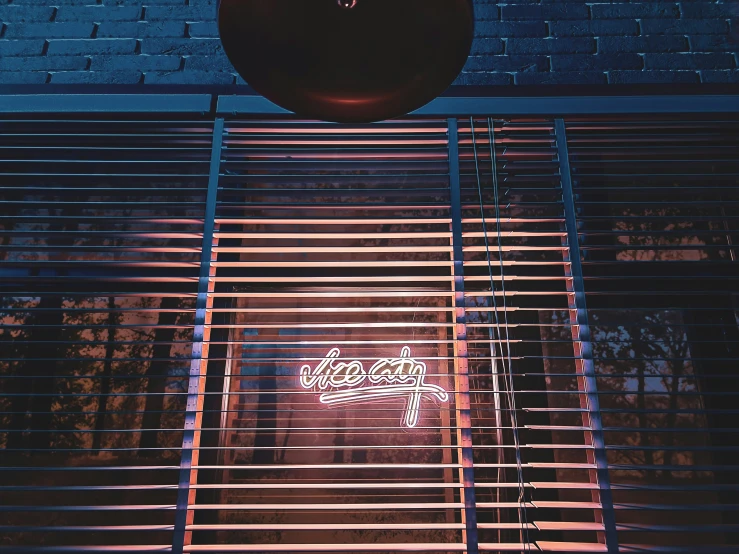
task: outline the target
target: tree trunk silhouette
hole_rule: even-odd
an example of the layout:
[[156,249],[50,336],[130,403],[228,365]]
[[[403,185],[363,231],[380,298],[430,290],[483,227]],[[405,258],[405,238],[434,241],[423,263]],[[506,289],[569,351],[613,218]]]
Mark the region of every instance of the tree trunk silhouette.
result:
[[[29,404],[31,389],[31,384],[30,379],[24,378],[25,371],[23,362],[17,362],[16,367],[9,380],[8,391],[12,396],[10,396],[10,416],[8,425],[7,444],[7,449],[19,449],[24,447],[24,442],[23,438],[26,427],[25,422]],[[25,358],[25,347],[16,343],[11,345],[11,356],[14,358]]]
[[[3,194],[4,203],[3,216],[0,221],[0,261],[4,261],[8,258],[10,251],[4,247],[9,246],[15,227],[15,222],[12,218],[18,214],[19,208],[17,202],[20,198],[20,193],[16,190],[11,189]],[[23,433],[26,414],[29,398],[20,396],[10,396],[10,414],[6,448],[11,449],[21,448],[23,444]],[[28,394],[29,383],[24,383],[21,361],[9,362],[8,371],[9,378],[7,388],[7,392],[13,395]],[[9,337],[9,358],[17,360],[24,358],[27,347]]]
[[[333,463],[338,464],[343,463],[345,442],[345,430],[338,430],[334,433],[335,435],[333,457]],[[337,424],[337,426],[346,427],[346,409],[340,409]]]
[[[651,444],[651,437],[649,431],[647,430],[648,422],[646,410],[645,377],[645,369],[644,364],[638,364],[638,379],[637,404],[639,427],[642,430],[639,432],[640,440],[640,444],[643,448],[644,462],[646,466],[654,466],[654,458],[653,451],[650,450]],[[651,467],[645,471],[651,479],[656,478],[656,471]]]
[[152,357],[145,375],[147,384],[145,405],[141,428],[142,430],[139,446],[145,455],[156,456],[156,451],[150,450],[158,447],[158,436],[164,404],[164,395],[171,365],[171,351],[176,331],[175,326],[179,313],[175,311],[166,311],[181,308],[180,297],[165,297],[161,300],[159,317],[153,340]]
[[104,365],[103,372],[100,378],[100,393],[98,399],[98,407],[95,417],[95,423],[92,444],[92,448],[97,450],[101,447],[103,432],[105,428],[105,420],[108,409],[108,395],[110,394],[113,357],[116,349],[115,340],[115,331],[120,319],[120,315],[115,312],[115,297],[111,296],[108,300],[108,311],[107,334]]
[[8,448],[20,448],[24,446],[23,435],[26,430],[26,413],[31,412],[30,427],[32,431],[30,438],[30,447],[36,449],[46,449],[50,447],[50,430],[52,418],[51,409],[58,370],[61,363],[60,357],[62,353],[60,345],[63,317],[62,306],[63,298],[59,296],[44,296],[39,302],[36,314],[31,320],[27,340],[32,348],[26,350],[26,360],[19,365],[11,405],[12,412],[8,437]]
[[[259,363],[259,379],[257,385],[258,396],[257,417],[255,435],[253,463],[258,464],[273,464],[275,457],[276,443],[277,399],[277,380],[276,376],[277,362],[272,361]],[[259,333],[260,338],[264,338],[270,342],[264,347],[266,358],[278,358],[281,352],[277,343],[279,335],[278,329],[261,329]]]
[[287,423],[280,455],[279,460],[280,463],[284,462],[291,432],[295,410],[291,403],[289,415]]
[[4,193],[4,199],[3,217],[0,221],[0,261],[6,260],[9,255],[9,250],[4,248],[10,244],[15,225],[11,218],[17,214],[18,210],[17,205],[12,202],[18,198],[18,193],[14,191]]
[[351,459],[353,464],[362,464],[367,462],[367,449],[361,448],[363,449],[353,449],[352,452]]
[[259,369],[257,419],[256,424],[255,449],[252,463],[259,464],[273,464],[276,445],[276,433],[275,429],[277,404],[277,398],[276,389],[277,385],[276,374],[276,362],[262,362]]
[[[66,347],[63,343],[64,323],[63,303],[65,298],[54,289],[55,294],[43,295],[47,288],[42,283],[34,292],[29,291],[29,296],[41,293],[40,301],[29,320],[29,330],[26,337],[27,347],[16,347],[16,352],[25,352],[24,362],[18,364],[14,389],[15,395],[11,403],[12,414],[8,433],[8,448],[18,448],[23,446],[23,435],[26,429],[26,416],[30,411],[30,447],[34,449],[47,449],[51,447],[51,431],[53,395],[56,389],[56,375],[64,364],[62,359],[66,354]],[[67,260],[75,243],[74,232],[78,230],[79,225],[73,217],[59,222],[58,216],[74,216],[79,214],[79,208],[66,208],[62,210],[48,209],[49,225],[46,231],[46,245],[51,248],[59,248],[57,252],[50,250],[49,261],[56,262]],[[72,203],[81,201],[77,196],[66,199]],[[55,275],[65,274],[64,269],[55,269]]]
[[[680,380],[684,374],[685,363],[681,360],[676,359],[672,362],[674,363],[669,391],[669,404],[666,425],[666,429],[676,429],[679,405],[678,407]],[[670,449],[675,445],[675,436],[678,430],[668,431],[665,441],[665,448],[663,465],[666,467],[672,465],[674,452]],[[667,478],[672,476],[671,470],[668,469],[662,472]]]

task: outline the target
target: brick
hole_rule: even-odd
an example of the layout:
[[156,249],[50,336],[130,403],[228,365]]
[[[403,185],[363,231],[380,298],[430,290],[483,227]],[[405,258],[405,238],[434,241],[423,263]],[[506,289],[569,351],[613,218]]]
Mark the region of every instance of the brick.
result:
[[688,38],[691,52],[735,52],[739,51],[739,41],[732,38],[728,35],[705,35],[703,36],[692,36]]
[[733,55],[728,53],[680,53],[676,54],[645,54],[644,58],[645,62],[645,69],[683,70],[686,69],[731,69],[735,67],[735,60]]
[[726,21],[714,20],[689,20],[642,19],[640,23],[643,34],[681,34],[685,35],[716,34],[724,34],[728,32],[728,24]]
[[546,26],[543,21],[535,22],[499,22],[478,22],[476,26],[476,35],[479,37],[500,37],[504,38],[517,37],[544,37],[547,35]]
[[18,24],[8,24],[4,36],[9,39],[18,38],[90,38],[94,27],[94,23],[22,23]]
[[48,73],[44,71],[0,71],[0,83],[7,84],[43,84],[46,82]]
[[49,22],[54,12],[53,6],[27,6],[7,5],[5,6],[0,6],[0,22],[10,23],[29,22]]
[[739,83],[739,70],[705,70],[700,72],[701,82],[706,83]]
[[596,43],[594,39],[582,37],[568,38],[560,37],[562,38],[512,38],[507,40],[506,45],[506,52],[509,54],[554,54],[577,53],[594,53]]
[[204,4],[202,5],[192,5],[186,6],[182,5],[174,6],[148,6],[146,12],[146,21],[163,20],[177,20],[197,22],[200,21],[215,21],[217,18],[217,10],[215,5]]
[[498,38],[475,38],[472,43],[470,55],[493,54],[502,54],[504,51],[504,42]]
[[495,5],[485,5],[475,4],[474,9],[475,17],[476,21],[481,21],[498,20],[500,16],[499,12],[499,8]]
[[516,20],[530,20],[539,21],[544,19],[542,6],[539,4],[509,4],[501,6],[501,20],[505,21]]
[[59,6],[55,21],[90,22],[100,23],[104,21],[136,21],[140,19],[142,8],[136,5],[131,6],[111,7],[101,5],[97,6]]
[[188,35],[193,38],[210,38],[214,37],[216,38],[220,36],[217,23],[215,22],[200,22],[198,23],[191,23],[188,27]]
[[185,22],[175,21],[161,21],[156,23],[140,22],[104,22],[99,25],[97,36],[99,38],[137,38],[160,37],[185,38]]
[[179,39],[151,38],[142,40],[141,53],[146,54],[198,55],[225,55],[220,39]]
[[40,39],[36,40],[14,40],[0,39],[0,57],[15,56],[26,56],[41,55],[46,41]]
[[697,72],[693,71],[613,71],[608,73],[608,82],[611,84],[652,84],[691,83],[695,83],[699,80]]
[[55,72],[51,74],[51,84],[136,84],[140,82],[141,76],[141,71],[126,70],[124,71],[84,71],[62,72]]
[[545,73],[518,73],[514,75],[515,84],[520,85],[561,84],[606,84],[606,76],[604,72],[561,72],[555,73],[547,72]]
[[537,21],[546,20],[563,20],[574,19],[587,20],[589,17],[588,7],[584,4],[515,4],[503,5],[501,9],[501,20],[533,20]]
[[712,2],[706,2],[693,1],[689,2],[682,2],[680,6],[682,17],[686,19],[727,19],[733,17],[739,17],[739,11],[735,7],[732,11],[732,2],[729,1],[720,3]]
[[464,71],[468,72],[491,71],[513,72],[524,71],[549,71],[549,62],[547,56],[505,56],[481,56],[468,58]]
[[190,56],[185,58],[185,71],[219,72],[235,73],[236,72],[232,65],[226,56]]
[[640,55],[631,53],[626,53],[622,54],[573,55],[551,55],[551,66],[553,72],[566,71],[608,70],[617,69],[641,69],[643,66],[643,61]]
[[647,2],[641,2],[639,3],[630,3],[592,4],[591,11],[593,19],[606,19],[610,20],[617,19],[665,18],[680,18],[680,10],[677,3]]
[[622,37],[598,37],[597,42],[598,52],[612,54],[634,52],[644,53],[647,52],[679,52],[688,50],[688,40],[683,36],[672,35],[670,36],[656,36]]
[[132,54],[136,47],[136,39],[60,39],[58,40],[49,40],[48,55],[68,55],[121,54]]
[[554,21],[550,23],[550,34],[555,37],[560,36],[570,37],[579,36],[591,36],[614,35],[618,36],[631,35],[637,35],[639,31],[638,25],[635,20],[615,20],[611,21]]
[[85,57],[59,56],[35,56],[33,57],[4,57],[0,58],[0,71],[38,71],[43,70],[47,71],[52,70],[84,70],[89,60]]
[[192,71],[159,72],[145,72],[145,84],[201,84],[205,83],[212,84],[228,85],[233,83],[235,78],[235,74],[223,72],[224,73]]
[[90,69],[96,71],[130,70],[149,71],[173,71],[178,69],[181,64],[181,58],[178,56],[154,55],[102,55],[98,56],[92,56]]
[[[469,59],[455,85],[565,84],[624,83],[736,82],[738,42],[728,32],[739,16],[733,1],[605,0],[510,0],[500,3],[490,0],[475,0],[476,34]],[[3,82],[45,82],[48,75],[53,83],[138,83],[143,73],[145,84],[244,84],[225,56],[217,34],[216,0],[109,0],[98,6],[95,0],[15,0],[0,6],[0,21],[6,22],[0,43],[0,71],[7,73]],[[90,40],[92,23],[97,23],[95,38]],[[45,38],[48,42],[48,56],[42,56]],[[20,74],[17,81],[10,78],[12,71]],[[54,5],[59,8],[53,21]]]
[[13,5],[34,6],[42,5],[47,6],[51,5],[60,6],[83,6],[95,3],[95,0],[55,0],[52,2],[49,0],[13,0]]
[[506,85],[512,84],[513,80],[513,75],[506,73],[494,72],[486,72],[470,73],[462,72],[457,78],[453,84],[457,85],[472,86]]

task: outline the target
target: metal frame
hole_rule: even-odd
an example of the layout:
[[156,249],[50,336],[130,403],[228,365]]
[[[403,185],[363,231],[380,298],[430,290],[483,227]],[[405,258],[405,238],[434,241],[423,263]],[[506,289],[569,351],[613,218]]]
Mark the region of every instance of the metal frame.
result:
[[[560,116],[566,114],[594,115],[599,114],[714,113],[739,113],[739,94],[688,94],[616,95],[596,96],[553,95],[547,96],[456,96],[440,97],[410,114],[410,116],[473,116],[483,114],[508,115],[545,115]],[[89,94],[49,94],[44,87],[38,94],[0,94],[0,113],[58,114],[67,113],[190,113],[230,115],[287,116],[290,112],[257,95],[208,93],[193,94],[168,92],[156,93],[152,92],[123,94],[112,88],[110,93]]]
[[[510,96],[492,97],[440,97],[408,115],[411,116],[476,116],[482,114],[509,115],[615,114],[636,113],[640,114],[671,113],[677,112],[688,113],[708,113],[739,112],[739,95],[665,95],[619,96],[610,96],[578,96],[514,97]],[[217,100],[217,113],[227,115],[288,115],[292,113],[258,96],[234,96],[219,96]]]
[[596,468],[594,477],[597,485],[598,501],[602,508],[602,522],[604,526],[604,541],[609,554],[618,554],[619,546],[602,421],[597,385],[586,300],[573,190],[564,119],[558,118],[555,122],[555,133],[560,169],[568,248],[563,251],[569,264],[567,287],[577,372],[581,390],[585,392],[583,407],[588,421],[593,449],[591,460]]
[[471,422],[470,393],[468,370],[468,361],[463,251],[462,244],[462,219],[459,150],[458,127],[457,120],[449,117],[448,123],[449,165],[452,225],[454,304],[454,331],[455,335],[454,352],[456,401],[459,433],[458,439],[461,465],[460,474],[463,487],[462,491],[464,506],[465,541],[468,554],[478,554],[477,511],[475,492]]
[[0,113],[113,113],[117,112],[128,113],[206,113],[210,111],[212,95],[207,94],[50,94],[0,95]]
[[212,298],[209,294],[214,283],[211,278],[211,261],[215,223],[216,205],[224,127],[224,118],[217,118],[214,123],[208,187],[203,234],[202,248],[193,336],[193,340],[180,469],[172,553],[182,554],[185,545],[189,545],[191,535],[187,530],[187,526],[192,524],[192,513],[188,507],[194,503],[195,491],[191,490],[191,485],[197,482],[197,470],[192,467],[197,466],[199,455],[199,446],[203,408],[203,395],[207,368],[210,316],[208,309],[212,303]]

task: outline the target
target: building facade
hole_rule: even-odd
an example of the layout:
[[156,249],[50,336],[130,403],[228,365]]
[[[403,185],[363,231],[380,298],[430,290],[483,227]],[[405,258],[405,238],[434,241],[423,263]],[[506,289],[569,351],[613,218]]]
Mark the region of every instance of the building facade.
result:
[[477,2],[477,37],[466,69],[446,95],[404,118],[370,125],[340,125],[302,120],[255,95],[231,69],[217,39],[215,3],[200,0],[102,3],[12,1],[0,11],[0,552],[335,552],[485,552],[732,553],[737,551],[739,295],[739,108],[735,4],[726,2]]

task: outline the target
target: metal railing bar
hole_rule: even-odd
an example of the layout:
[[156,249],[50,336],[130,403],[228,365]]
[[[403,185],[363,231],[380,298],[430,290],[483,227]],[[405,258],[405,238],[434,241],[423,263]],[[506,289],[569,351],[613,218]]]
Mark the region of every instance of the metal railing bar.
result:
[[592,441],[598,491],[598,499],[602,507],[601,516],[605,531],[603,538],[608,554],[618,554],[619,546],[610,480],[597,385],[586,302],[585,287],[581,262],[580,246],[567,140],[564,119],[555,119],[555,135],[561,168],[560,169],[567,236],[569,271],[572,280],[568,287],[572,294],[572,308],[577,319],[577,338],[576,353],[580,359],[583,386],[586,394],[585,400]]
[[448,128],[449,175],[452,221],[451,220],[453,263],[454,314],[455,332],[453,345],[456,388],[458,392],[455,403],[458,407],[456,413],[461,422],[458,438],[460,443],[459,453],[462,463],[460,478],[464,485],[461,495],[463,501],[465,530],[464,539],[468,554],[478,554],[477,507],[474,484],[474,473],[471,428],[470,397],[468,376],[466,316],[465,309],[464,259],[462,245],[462,206],[461,201],[458,123],[456,118],[449,118],[447,122]]
[[208,294],[211,288],[211,260],[214,237],[217,196],[224,131],[224,118],[216,118],[213,129],[209,179],[205,211],[202,247],[191,359],[190,372],[180,467],[179,487],[172,546],[172,554],[182,554],[184,546],[189,543],[190,535],[186,530],[186,526],[191,523],[192,514],[189,508],[195,497],[190,488],[198,472],[192,468],[193,464],[197,464],[200,435],[195,429],[200,426],[208,351],[207,341],[209,337],[207,308],[212,304],[212,299]]

